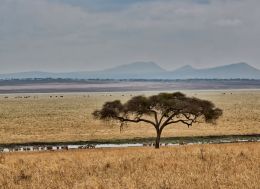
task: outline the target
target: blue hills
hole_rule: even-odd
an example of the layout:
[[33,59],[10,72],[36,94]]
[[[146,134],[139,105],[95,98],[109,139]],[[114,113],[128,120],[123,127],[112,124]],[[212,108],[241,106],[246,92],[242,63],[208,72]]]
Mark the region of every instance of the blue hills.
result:
[[166,70],[162,68],[157,64],[153,62],[135,62],[129,64],[118,66],[108,69],[96,71],[71,72],[61,73],[42,72],[38,71],[26,72],[22,72],[6,74],[0,74],[0,79],[15,79],[38,78],[59,78],[82,79],[260,79],[260,70],[251,66],[246,63],[238,63],[215,67],[202,69],[198,69],[188,65],[183,66],[177,69],[172,71]]

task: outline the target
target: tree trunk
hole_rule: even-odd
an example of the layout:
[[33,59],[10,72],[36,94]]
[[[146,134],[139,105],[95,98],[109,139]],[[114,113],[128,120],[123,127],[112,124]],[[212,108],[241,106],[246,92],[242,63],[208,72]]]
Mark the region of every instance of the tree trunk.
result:
[[157,135],[155,143],[155,148],[158,149],[159,149],[160,145],[161,132],[159,131],[157,131]]

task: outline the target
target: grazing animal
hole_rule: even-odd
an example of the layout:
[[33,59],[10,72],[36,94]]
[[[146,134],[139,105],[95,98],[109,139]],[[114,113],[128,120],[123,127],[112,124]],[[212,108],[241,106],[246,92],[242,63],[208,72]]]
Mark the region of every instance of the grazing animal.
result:
[[62,146],[61,149],[64,150],[68,150],[69,149],[68,146]]
[[2,152],[10,152],[10,149],[8,148],[4,148]]
[[95,148],[95,145],[91,144],[89,144],[88,143],[87,148]]
[[47,146],[47,150],[53,150],[53,147],[51,146]]
[[30,151],[31,150],[30,147],[23,147],[22,150],[25,151]]
[[40,150],[45,150],[45,147],[40,147],[39,150],[42,151]]
[[38,151],[40,149],[37,147],[33,147],[33,151]]
[[62,150],[62,146],[57,146],[57,150]]
[[149,143],[148,146],[155,146],[155,144],[153,143]]
[[187,143],[183,141],[181,141],[180,140],[179,145],[186,145]]

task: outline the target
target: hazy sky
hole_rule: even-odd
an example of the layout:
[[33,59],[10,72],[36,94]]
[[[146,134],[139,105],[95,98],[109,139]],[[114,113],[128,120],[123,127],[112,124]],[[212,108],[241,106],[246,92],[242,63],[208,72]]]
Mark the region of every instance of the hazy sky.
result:
[[35,70],[60,72],[69,71],[95,70],[138,61],[154,61],[164,68],[173,69],[188,64],[198,68],[209,67],[239,62],[246,62],[260,69],[260,0],[0,0],[0,73]]

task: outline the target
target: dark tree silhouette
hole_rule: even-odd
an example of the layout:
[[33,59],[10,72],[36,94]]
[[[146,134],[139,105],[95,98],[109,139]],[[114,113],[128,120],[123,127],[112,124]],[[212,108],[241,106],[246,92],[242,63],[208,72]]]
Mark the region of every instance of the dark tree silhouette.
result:
[[122,128],[125,123],[130,122],[137,123],[144,122],[153,126],[156,130],[157,135],[155,143],[155,148],[159,148],[160,140],[163,129],[167,126],[171,124],[178,123],[183,123],[189,127],[193,125],[193,123],[204,121],[210,123],[214,123],[222,114],[222,110],[216,107],[212,102],[192,97],[188,97],[180,92],[174,93],[160,93],[160,94],[148,97],[140,96],[136,96],[130,99],[130,100],[123,104],[118,100],[107,102],[103,105],[102,109],[94,111],[93,115],[96,119],[105,120],[115,120],[120,122],[121,124],[120,128]]

